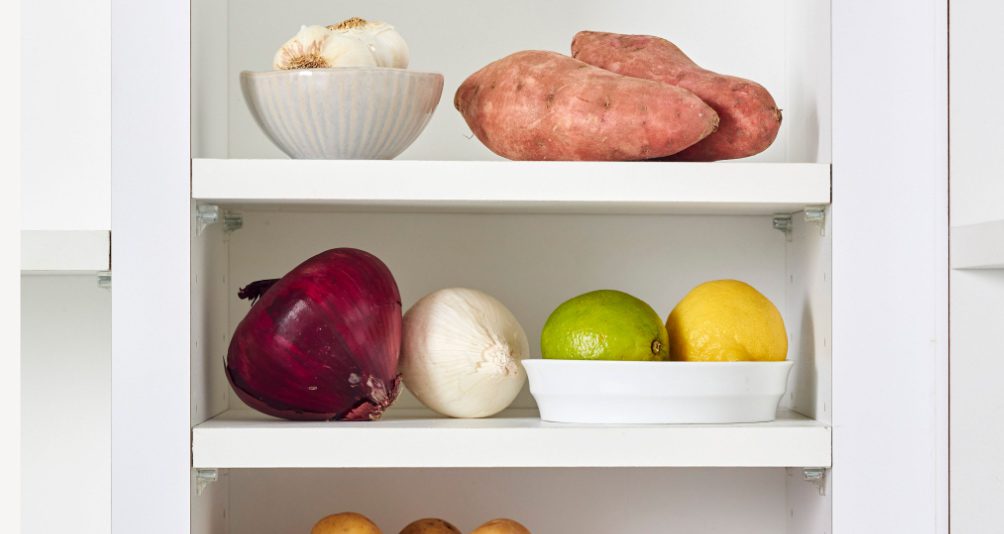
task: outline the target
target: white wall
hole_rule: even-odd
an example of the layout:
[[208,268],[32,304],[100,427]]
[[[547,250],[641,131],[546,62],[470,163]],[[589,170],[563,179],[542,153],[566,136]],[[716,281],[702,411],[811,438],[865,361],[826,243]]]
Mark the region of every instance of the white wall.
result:
[[110,369],[111,299],[109,289],[98,288],[95,276],[21,276],[22,460],[22,534],[50,534],[61,532],[80,534],[107,534],[110,529]]
[[80,0],[30,1],[22,0],[21,81],[22,193],[22,230],[106,230],[110,228],[110,83],[110,0]]

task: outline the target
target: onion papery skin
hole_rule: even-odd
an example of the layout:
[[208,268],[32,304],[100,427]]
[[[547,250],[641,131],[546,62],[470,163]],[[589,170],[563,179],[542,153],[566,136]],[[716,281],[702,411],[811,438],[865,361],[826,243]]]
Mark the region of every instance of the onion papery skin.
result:
[[269,415],[294,420],[375,420],[395,400],[400,390],[399,360],[402,317],[400,296],[395,280],[386,265],[372,254],[353,248],[339,248],[323,252],[305,261],[277,281],[260,281],[241,290],[242,299],[260,297],[237,327],[231,340],[226,361],[227,378],[238,397],[252,408]]
[[526,374],[521,361],[529,356],[529,345],[525,332],[513,314],[497,299],[481,291],[464,288],[447,288],[430,293],[414,304],[404,317],[401,362],[402,375],[406,386],[419,401],[432,410],[449,417],[466,418],[491,417],[510,405],[526,382]]

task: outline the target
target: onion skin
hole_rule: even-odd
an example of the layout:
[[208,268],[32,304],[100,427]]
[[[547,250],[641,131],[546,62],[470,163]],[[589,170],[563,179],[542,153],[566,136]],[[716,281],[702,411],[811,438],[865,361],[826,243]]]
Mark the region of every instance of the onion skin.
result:
[[520,361],[529,357],[529,345],[525,332],[514,315],[497,299],[481,291],[465,288],[447,288],[435,291],[419,299],[404,316],[401,357],[401,370],[405,386],[427,407],[446,416],[463,418],[490,417],[508,408],[526,382],[526,373]]
[[240,297],[253,299],[260,297],[237,327],[230,344],[226,361],[227,378],[238,397],[251,407],[266,414],[292,420],[375,420],[395,400],[400,390],[399,360],[402,315],[399,290],[389,269],[375,256],[357,249],[340,248],[326,251],[305,261],[279,280],[256,282],[241,290]]

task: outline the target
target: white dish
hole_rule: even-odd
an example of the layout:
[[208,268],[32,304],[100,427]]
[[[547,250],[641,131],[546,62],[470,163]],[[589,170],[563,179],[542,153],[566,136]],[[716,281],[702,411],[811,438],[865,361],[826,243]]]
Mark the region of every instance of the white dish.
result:
[[315,69],[241,73],[240,80],[245,101],[255,120],[272,142],[290,157],[296,159],[392,159],[409,147],[428,123],[440,100],[443,87],[443,75],[390,68],[347,68]]
[[557,360],[529,359],[523,361],[529,380],[530,391],[536,400],[543,420],[557,422],[582,423],[736,423],[774,421],[779,400],[784,393],[792,362],[654,362]]

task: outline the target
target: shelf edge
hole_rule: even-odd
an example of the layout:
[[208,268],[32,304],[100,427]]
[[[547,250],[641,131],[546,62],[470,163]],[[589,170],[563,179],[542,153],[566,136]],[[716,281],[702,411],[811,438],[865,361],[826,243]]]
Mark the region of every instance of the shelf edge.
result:
[[110,270],[111,237],[109,230],[21,230],[21,274],[80,274],[106,271]]
[[965,270],[1004,269],[1004,219],[975,224],[955,226],[951,227],[951,265],[953,269]]

